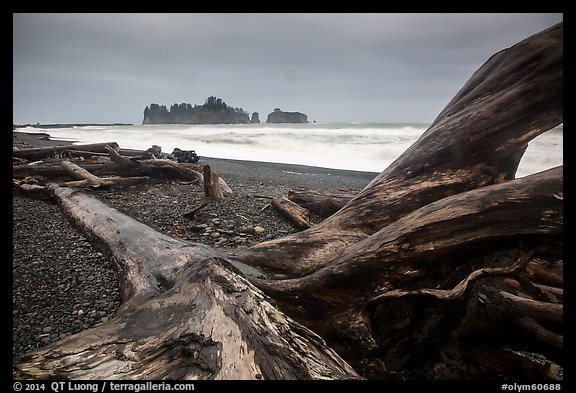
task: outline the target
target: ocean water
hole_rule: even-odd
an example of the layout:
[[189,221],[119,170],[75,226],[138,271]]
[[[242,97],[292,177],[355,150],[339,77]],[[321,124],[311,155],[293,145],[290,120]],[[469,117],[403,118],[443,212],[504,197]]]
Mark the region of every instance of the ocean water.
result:
[[[376,172],[381,172],[408,148],[428,128],[429,124],[372,124],[368,123],[354,124],[347,123],[269,124],[257,124],[229,125],[125,125],[103,126],[78,126],[46,129],[42,128],[28,127],[17,129],[24,132],[44,132],[50,134],[52,139],[72,140],[79,144],[88,143],[117,142],[121,148],[145,150],[153,145],[161,146],[163,152],[171,153],[173,149],[194,150],[200,156],[219,158],[307,165],[329,168]],[[563,164],[563,124],[548,131],[531,141],[518,169],[516,177],[521,177]]]

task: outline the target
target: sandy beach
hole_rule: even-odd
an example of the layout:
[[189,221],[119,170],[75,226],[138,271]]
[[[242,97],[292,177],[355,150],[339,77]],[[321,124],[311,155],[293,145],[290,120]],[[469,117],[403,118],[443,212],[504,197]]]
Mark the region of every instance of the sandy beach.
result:
[[[49,202],[31,199],[15,192],[13,196],[13,358],[18,357],[34,349],[104,322],[113,317],[121,301],[116,272],[112,263],[66,220],[57,206]],[[298,231],[288,220],[270,207],[270,197],[286,195],[291,188],[330,189],[362,189],[375,177],[377,173],[329,169],[309,166],[233,160],[201,157],[198,164],[210,164],[235,192],[223,200],[212,202],[192,219],[185,217],[191,208],[204,200],[203,188],[188,181],[153,179],[145,183],[127,188],[115,188],[91,190],[87,192],[163,233],[191,242],[198,242],[225,249],[249,246]],[[25,148],[67,145],[71,141],[53,140],[46,134],[31,134],[14,131],[13,136],[13,148]],[[312,217],[312,223],[318,223],[322,218]],[[264,228],[263,232],[255,231],[256,227]]]

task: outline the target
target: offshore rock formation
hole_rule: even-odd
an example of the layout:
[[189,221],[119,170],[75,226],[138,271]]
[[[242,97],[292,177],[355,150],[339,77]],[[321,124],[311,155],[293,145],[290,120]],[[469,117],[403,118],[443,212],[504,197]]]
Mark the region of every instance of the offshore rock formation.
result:
[[178,104],[173,104],[168,111],[165,105],[152,104],[144,110],[143,124],[246,124],[250,123],[249,114],[241,108],[234,108],[229,106],[221,99],[214,96],[209,96],[204,105],[191,105],[186,103]]
[[252,115],[250,122],[251,123],[260,123],[259,114],[258,112],[253,112]]
[[279,110],[275,110],[268,115],[266,123],[308,123],[307,115],[299,112],[286,112]]

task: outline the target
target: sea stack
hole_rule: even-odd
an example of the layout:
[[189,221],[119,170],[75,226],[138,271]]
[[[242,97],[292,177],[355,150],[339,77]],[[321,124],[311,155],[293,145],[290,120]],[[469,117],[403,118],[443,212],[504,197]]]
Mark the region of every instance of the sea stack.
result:
[[268,115],[266,123],[308,123],[307,115],[299,112],[284,112],[280,110],[275,110]]
[[250,124],[251,123],[260,123],[259,114],[258,112],[253,112],[251,116]]

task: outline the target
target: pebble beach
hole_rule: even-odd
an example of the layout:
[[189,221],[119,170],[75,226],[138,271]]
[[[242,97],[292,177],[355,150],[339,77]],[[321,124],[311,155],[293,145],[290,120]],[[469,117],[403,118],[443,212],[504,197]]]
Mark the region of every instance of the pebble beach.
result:
[[[33,199],[13,192],[13,289],[13,358],[85,329],[89,329],[114,317],[121,301],[115,267],[86,237],[68,222],[56,205],[51,202]],[[198,242],[219,248],[246,247],[298,231],[290,222],[271,207],[270,202],[273,197],[286,194],[292,188],[326,189],[363,189],[378,173],[330,169],[298,165],[220,159],[205,157],[201,157],[199,164],[210,165],[226,182],[235,193],[219,201],[210,201],[207,206],[192,216],[188,214],[193,207],[205,201],[203,187],[190,181],[153,179],[135,186],[84,190],[95,197],[165,234],[190,242]],[[13,133],[13,148],[25,148],[65,145],[71,142],[52,140],[48,134]],[[317,224],[322,218],[312,216],[312,223]]]

